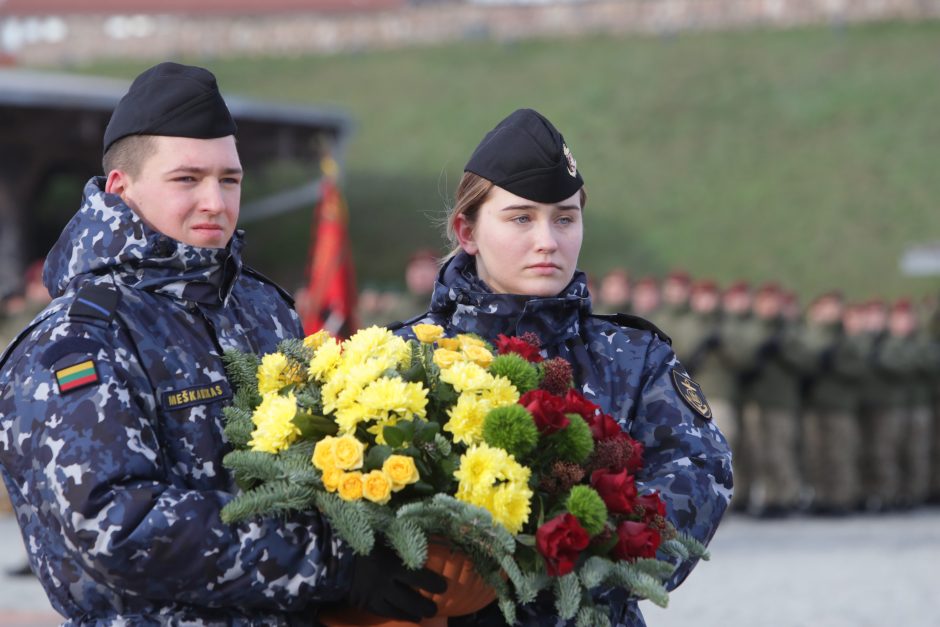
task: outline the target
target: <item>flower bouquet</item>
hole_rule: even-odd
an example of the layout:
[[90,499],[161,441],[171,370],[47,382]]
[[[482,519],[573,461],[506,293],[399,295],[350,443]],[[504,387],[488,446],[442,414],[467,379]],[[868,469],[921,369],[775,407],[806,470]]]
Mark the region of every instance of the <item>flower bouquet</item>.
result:
[[572,388],[571,364],[560,358],[542,359],[537,336],[499,337],[495,347],[476,336],[443,337],[443,328],[433,325],[415,325],[416,341],[406,341],[379,327],[370,327],[341,343],[325,332],[281,343],[276,353],[262,356],[230,351],[223,358],[236,391],[233,404],[225,408],[227,437],[235,449],[223,460],[243,491],[222,510],[226,522],[289,511],[318,509],[356,554],[369,555],[377,541],[389,544],[408,567],[418,569],[428,563],[429,545],[443,542],[467,557],[489,594],[479,594],[483,606],[495,597],[508,623],[515,622],[517,608],[533,602],[540,593],[553,595],[556,615],[590,627],[609,624],[601,591],[615,586],[664,606],[668,600],[664,584],[681,558],[708,557],[702,544],[678,532],[665,520],[665,505],[656,493],[640,494],[633,478],[643,463],[643,448],[611,417]]

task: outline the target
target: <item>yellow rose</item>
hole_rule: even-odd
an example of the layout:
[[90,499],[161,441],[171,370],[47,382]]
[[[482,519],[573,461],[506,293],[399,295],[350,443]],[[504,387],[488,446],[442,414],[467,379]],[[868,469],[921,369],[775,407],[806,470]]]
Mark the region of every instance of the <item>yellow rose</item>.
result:
[[460,346],[465,350],[468,346],[485,347],[485,342],[479,338],[466,334],[461,334],[457,336],[457,338]]
[[484,347],[473,345],[468,345],[463,347],[462,351],[467,358],[484,369],[489,367],[494,358],[491,352]]
[[349,501],[358,500],[362,498],[363,492],[363,476],[361,472],[355,471],[356,472],[344,473],[340,479],[338,487],[339,496],[344,500]]
[[380,504],[385,504],[390,500],[391,494],[391,482],[388,476],[382,470],[374,470],[363,476],[362,481],[362,496],[368,500]]
[[412,457],[404,455],[390,455],[384,462],[382,469],[388,476],[392,483],[392,490],[397,492],[409,484],[415,483],[420,477]]
[[363,463],[363,456],[365,448],[364,444],[351,435],[345,435],[335,439],[335,443],[333,447],[334,463],[335,467],[344,470],[353,470],[361,468]]
[[332,469],[336,466],[335,449],[336,438],[332,436],[328,436],[316,443],[312,458],[312,462],[314,466],[324,472]]
[[324,486],[329,492],[336,492],[339,487],[341,481],[346,473],[338,468],[331,468],[322,472],[321,479]]
[[448,368],[464,360],[461,354],[453,350],[445,349],[437,349],[434,353],[433,359],[435,364],[444,369]]
[[433,343],[442,337],[444,330],[442,326],[430,324],[419,324],[411,326],[418,340],[423,343],[429,344]]
[[460,341],[456,338],[440,338],[437,343],[439,347],[445,349],[453,351],[458,351],[460,348]]

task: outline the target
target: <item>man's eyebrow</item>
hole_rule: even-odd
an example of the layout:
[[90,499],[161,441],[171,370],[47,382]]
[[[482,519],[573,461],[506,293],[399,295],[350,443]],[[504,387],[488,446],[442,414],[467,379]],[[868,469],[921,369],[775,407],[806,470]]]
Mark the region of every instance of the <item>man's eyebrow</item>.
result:
[[[209,171],[209,169],[196,166],[181,166],[167,172],[168,175],[173,174],[184,173],[206,175]],[[225,175],[237,174],[239,175],[243,174],[243,170],[240,168],[224,168],[221,173]]]

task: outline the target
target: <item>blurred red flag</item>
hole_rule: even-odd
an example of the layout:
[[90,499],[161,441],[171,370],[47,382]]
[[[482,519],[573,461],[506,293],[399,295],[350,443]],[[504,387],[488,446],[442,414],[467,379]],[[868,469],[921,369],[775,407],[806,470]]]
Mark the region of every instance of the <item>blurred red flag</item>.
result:
[[311,231],[310,255],[307,266],[308,286],[301,308],[304,331],[308,335],[324,328],[336,337],[347,338],[358,328],[356,317],[356,291],[353,265],[347,229],[348,213],[337,183],[338,167],[331,157],[323,160],[319,203],[316,208]]

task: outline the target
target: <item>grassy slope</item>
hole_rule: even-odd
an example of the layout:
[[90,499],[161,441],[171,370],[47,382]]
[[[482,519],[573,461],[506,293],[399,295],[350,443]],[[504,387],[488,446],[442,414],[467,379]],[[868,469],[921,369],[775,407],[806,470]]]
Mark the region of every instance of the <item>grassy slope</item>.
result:
[[[589,197],[583,267],[595,273],[621,263],[641,273],[661,273],[676,265],[725,281],[741,276],[754,280],[778,279],[808,294],[839,285],[856,298],[877,293],[892,295],[936,289],[936,279],[903,279],[898,272],[898,258],[906,245],[940,238],[940,175],[940,83],[936,80],[940,54],[940,23],[871,25],[844,29],[813,28],[779,32],[704,33],[662,38],[598,38],[573,41],[471,42],[431,48],[322,57],[207,60],[227,92],[300,103],[324,103],[347,108],[358,124],[349,153],[347,186],[359,275],[369,281],[395,281],[413,244],[441,245],[427,217],[439,215],[470,152],[485,132],[515,107],[532,105],[562,128],[588,183]],[[130,77],[144,66],[107,64],[82,70]],[[292,220],[296,239],[307,235],[303,216]],[[269,225],[255,242],[275,233]]]

